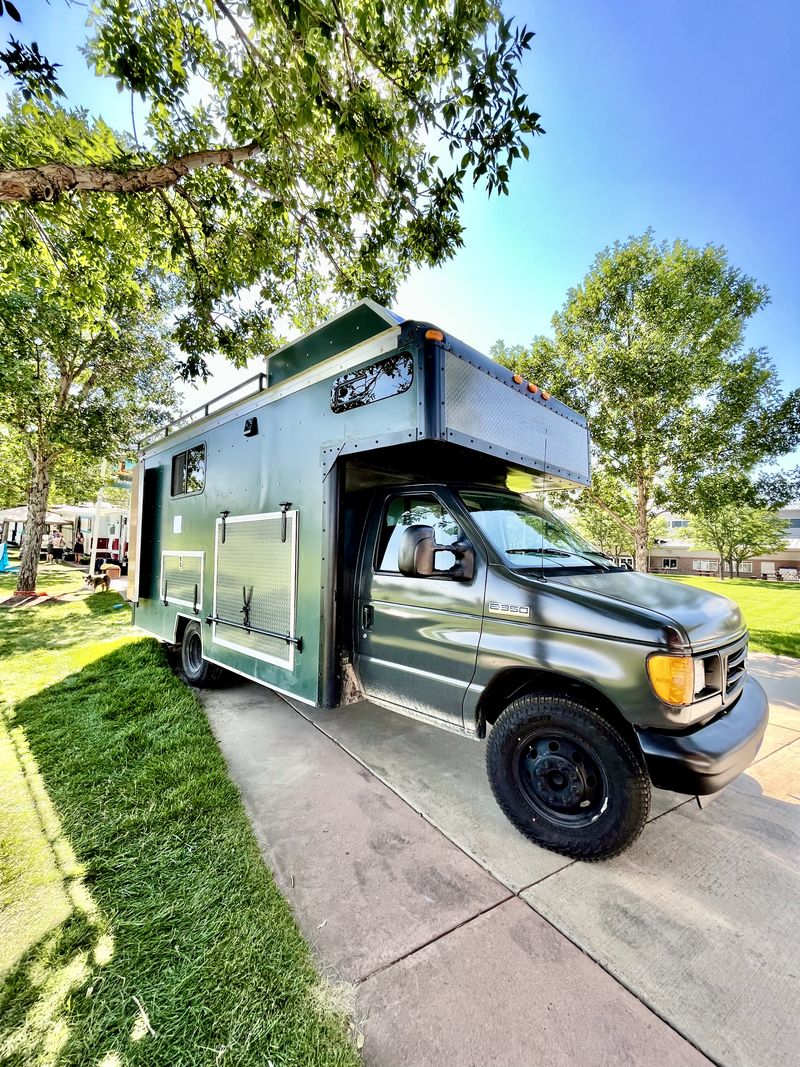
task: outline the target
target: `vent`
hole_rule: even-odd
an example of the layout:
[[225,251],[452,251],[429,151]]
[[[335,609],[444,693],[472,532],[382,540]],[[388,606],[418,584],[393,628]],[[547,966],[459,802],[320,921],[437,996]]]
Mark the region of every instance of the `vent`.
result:
[[201,609],[203,597],[203,587],[204,553],[200,551],[162,551],[161,558],[160,598],[164,603],[189,607],[196,611]]
[[738,693],[744,684],[746,672],[747,638],[729,650],[723,651],[722,655],[723,659],[725,683],[725,702],[729,703]]
[[215,572],[212,640],[217,644],[292,670],[295,652],[301,646],[295,632],[296,575],[297,565],[297,511],[288,511],[245,516],[226,516],[217,520],[215,547]]

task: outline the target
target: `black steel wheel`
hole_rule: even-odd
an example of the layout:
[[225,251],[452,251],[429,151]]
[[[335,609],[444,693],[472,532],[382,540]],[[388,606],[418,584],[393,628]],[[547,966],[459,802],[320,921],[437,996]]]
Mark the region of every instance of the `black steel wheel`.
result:
[[574,858],[590,860],[608,858],[622,852],[639,836],[646,822],[650,804],[650,783],[641,756],[635,752],[624,736],[594,710],[564,694],[527,694],[511,703],[492,728],[487,747],[487,770],[492,789],[501,809],[521,833],[542,846]]
[[189,622],[184,631],[181,646],[181,664],[183,673],[186,679],[191,685],[199,687],[210,687],[218,683],[222,675],[221,669],[203,658],[202,636],[199,622]]

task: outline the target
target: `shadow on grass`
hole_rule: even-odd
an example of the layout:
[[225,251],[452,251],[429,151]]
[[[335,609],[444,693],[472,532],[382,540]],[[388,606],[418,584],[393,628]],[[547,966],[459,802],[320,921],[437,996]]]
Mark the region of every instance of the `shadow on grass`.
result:
[[12,652],[59,649],[117,636],[117,630],[129,626],[131,617],[130,607],[117,593],[90,594],[85,600],[72,602],[85,604],[91,617],[82,616],[78,622],[64,622],[62,618],[64,604],[51,600],[3,613],[0,628],[0,657]]
[[800,625],[796,631],[758,629],[751,627],[749,630],[751,647],[757,650],[765,651],[772,654],[800,659]]
[[[344,1021],[319,1008],[318,979],[290,912],[263,863],[239,799],[196,698],[170,670],[162,648],[149,638],[118,649],[25,701],[4,716],[20,755],[28,751],[26,773],[40,777],[58,823],[56,856],[73,911],[32,946],[6,976],[0,996],[0,1061],[8,1065],[85,1065],[268,1064],[356,1064],[359,1059],[347,1039]],[[65,850],[76,862],[63,864]]]

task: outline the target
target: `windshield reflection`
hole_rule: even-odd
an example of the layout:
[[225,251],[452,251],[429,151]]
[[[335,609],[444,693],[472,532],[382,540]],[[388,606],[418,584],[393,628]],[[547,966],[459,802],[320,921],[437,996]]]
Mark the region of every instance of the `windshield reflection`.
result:
[[565,568],[618,569],[610,558],[597,550],[565,522],[537,501],[508,493],[476,490],[460,492],[460,496],[475,522],[511,569],[554,569]]

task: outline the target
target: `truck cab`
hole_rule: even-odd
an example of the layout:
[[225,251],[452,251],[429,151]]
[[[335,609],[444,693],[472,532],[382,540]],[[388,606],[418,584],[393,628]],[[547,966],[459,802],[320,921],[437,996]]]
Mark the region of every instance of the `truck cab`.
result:
[[[353,552],[349,623],[353,667],[360,695],[386,708],[483,739],[488,733],[487,768],[497,802],[521,831],[552,848],[585,859],[614,854],[641,831],[649,809],[649,785],[704,796],[718,791],[753,762],[766,726],[767,703],[760,685],[746,674],[747,634],[739,609],[726,598],[617,566],[536,498],[507,486],[450,482],[381,487],[357,502],[350,523],[361,527]],[[507,482],[520,486],[521,472],[508,471]]]

